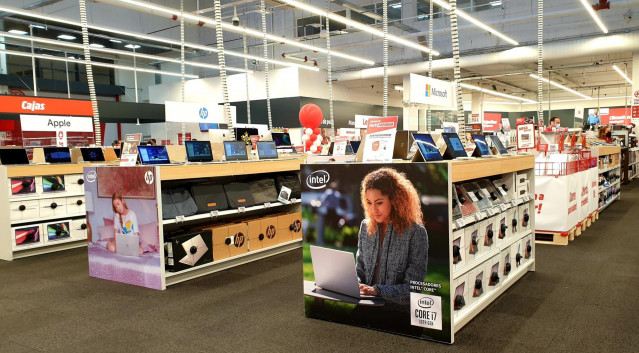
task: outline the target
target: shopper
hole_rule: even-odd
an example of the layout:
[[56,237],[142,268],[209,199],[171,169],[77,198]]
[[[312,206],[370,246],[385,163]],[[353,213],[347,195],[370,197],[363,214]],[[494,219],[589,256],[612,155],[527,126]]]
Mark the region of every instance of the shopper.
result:
[[594,127],[596,125],[600,124],[601,120],[599,116],[599,109],[597,108],[589,115],[587,120],[589,125]]
[[611,130],[610,126],[606,125],[600,126],[600,127],[598,131],[598,139],[604,141],[608,143],[612,143],[613,142],[612,137]]
[[428,257],[428,236],[423,224],[420,198],[415,188],[405,175],[391,168],[381,168],[366,175],[361,184],[361,200],[365,213],[366,219],[362,221],[358,236],[357,271],[361,294],[380,296],[385,300],[385,311],[391,310],[408,313],[410,296],[410,281],[422,282],[426,277]]
[[[140,236],[139,226],[135,212],[128,208],[127,204],[120,193],[114,192],[112,196],[113,221],[115,234],[121,234],[135,236]],[[112,252],[116,252],[116,238],[115,238],[107,243],[107,249]],[[139,250],[141,256],[143,253],[143,249],[141,244]]]
[[153,139],[149,139],[148,141],[148,144],[152,146],[156,146],[157,144],[156,140],[152,138]]
[[560,127],[560,119],[557,117],[552,117],[550,120],[550,128],[553,130],[555,130]]

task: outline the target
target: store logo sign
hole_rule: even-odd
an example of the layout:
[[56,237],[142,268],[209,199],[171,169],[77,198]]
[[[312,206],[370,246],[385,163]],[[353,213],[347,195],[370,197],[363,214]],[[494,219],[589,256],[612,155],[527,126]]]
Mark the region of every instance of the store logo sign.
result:
[[312,189],[321,189],[325,187],[328,183],[330,179],[330,176],[328,172],[324,170],[319,170],[314,172],[307,176],[306,181],[307,186]]
[[96,181],[97,179],[97,175],[96,171],[89,171],[86,176],[86,181],[90,183],[92,183]]
[[245,241],[245,237],[243,233],[239,232],[234,237],[234,243],[235,247],[239,248],[243,246]]
[[302,224],[300,220],[295,220],[293,224],[292,225],[292,231],[296,233],[299,233],[302,227]]
[[34,111],[44,111],[45,109],[45,103],[38,103],[35,101],[30,102],[26,101],[22,101],[21,107],[23,110]]
[[430,84],[426,84],[425,87],[425,97],[430,97],[431,86]]
[[266,236],[268,239],[272,239],[275,237],[276,233],[276,229],[273,225],[269,225],[266,230]]
[[418,300],[418,306],[422,308],[427,309],[432,307],[434,303],[434,301],[433,299],[429,297],[425,297]]
[[207,119],[209,112],[207,108],[205,107],[201,107],[198,113],[200,118],[203,119]]

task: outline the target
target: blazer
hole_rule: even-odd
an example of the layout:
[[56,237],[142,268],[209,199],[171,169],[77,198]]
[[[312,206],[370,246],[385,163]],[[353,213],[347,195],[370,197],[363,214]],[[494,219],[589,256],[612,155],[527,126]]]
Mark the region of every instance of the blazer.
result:
[[380,266],[379,273],[380,283],[372,283],[376,266],[379,247],[380,232],[379,227],[372,237],[368,235],[368,219],[361,222],[358,239],[357,263],[356,267],[358,279],[362,283],[370,286],[377,285],[381,291],[381,297],[389,302],[401,305],[408,305],[410,301],[410,281],[416,281],[423,282],[427,273],[428,253],[428,237],[426,229],[422,226],[415,223],[401,234],[397,234],[391,224],[388,225],[380,259]]

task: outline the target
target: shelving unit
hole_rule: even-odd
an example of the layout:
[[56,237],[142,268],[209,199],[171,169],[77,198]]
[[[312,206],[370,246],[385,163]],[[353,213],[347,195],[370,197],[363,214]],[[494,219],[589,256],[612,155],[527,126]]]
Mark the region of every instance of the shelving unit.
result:
[[[158,242],[160,246],[157,252],[150,252],[140,256],[124,256],[112,253],[94,243],[89,245],[89,267],[91,276],[164,290],[168,286],[301,247],[301,199],[291,199],[288,203],[272,202],[248,207],[215,211],[187,216],[178,216],[172,219],[162,219],[162,209],[161,194],[164,187],[182,186],[201,183],[216,183],[217,178],[223,178],[283,172],[293,172],[298,173],[303,159],[295,159],[222,163],[125,167],[105,167],[109,168],[119,168],[117,172],[93,168],[86,168],[85,175],[95,173],[99,183],[101,173],[108,175],[122,174],[130,181],[132,175],[139,175],[141,188],[147,188],[146,195],[134,196],[124,196],[125,201],[130,204],[138,197],[136,212],[139,223],[149,225],[157,224]],[[208,230],[213,231],[213,238],[205,241],[208,250],[212,253],[213,262],[203,263],[175,272],[169,271],[165,265],[168,253],[166,232],[171,232],[203,234]],[[288,234],[282,233],[283,228],[277,230],[278,236],[267,243],[262,234],[258,237],[254,230],[247,227],[252,222],[259,222],[266,218],[274,218],[288,231],[290,221],[299,223],[299,229],[293,230],[293,224]],[[103,195],[94,204],[100,203],[102,209],[109,213],[108,194],[91,184],[88,190],[97,195]],[[223,243],[214,243],[219,237],[213,229],[228,227],[228,234],[222,239]],[[90,217],[89,223],[98,223],[91,228],[105,227],[101,222],[103,215]],[[230,228],[245,224],[242,233],[233,233]],[[127,278],[126,274],[137,271],[137,275]],[[121,189],[110,185],[109,190]],[[218,256],[218,252],[224,252],[225,256]],[[141,283],[137,278],[146,277]],[[241,238],[241,245],[235,240]],[[140,237],[149,236],[141,233]],[[178,262],[179,258],[170,261]]]
[[[599,157],[599,168],[598,175],[608,179],[610,174],[613,173],[621,178],[612,183],[607,187],[599,187],[599,193],[600,203],[603,203],[598,207],[598,212],[602,211],[615,201],[621,197],[620,190],[606,202],[607,195],[610,189],[616,185],[619,189],[621,185],[622,169],[622,151],[620,147],[616,146],[602,146],[604,147],[592,148],[597,150]],[[632,149],[628,156],[629,168],[637,164],[638,160],[634,159]],[[629,177],[630,180],[634,175]]]
[[[10,261],[14,259],[86,246],[87,232],[82,168],[91,164],[84,164],[37,165],[0,166],[0,189],[6,190],[0,193],[0,204],[3,208],[0,212],[0,259]],[[55,186],[58,190],[43,187],[43,180],[47,185],[51,177],[59,177],[64,180],[64,190],[59,186]],[[18,244],[15,234],[24,235],[25,242]]]

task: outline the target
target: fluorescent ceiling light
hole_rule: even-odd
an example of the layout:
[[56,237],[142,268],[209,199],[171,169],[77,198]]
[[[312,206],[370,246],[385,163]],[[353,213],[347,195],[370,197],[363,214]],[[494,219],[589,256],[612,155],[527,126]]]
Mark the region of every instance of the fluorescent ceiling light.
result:
[[498,1],[492,1],[488,4],[493,7],[502,6],[502,4],[503,4],[501,0],[496,0]]
[[7,32],[19,35],[26,35],[29,33],[25,31],[22,30],[12,29]]
[[592,98],[588,96],[578,92],[565,86],[560,84],[553,81],[551,81],[542,77],[541,78],[534,74],[530,74],[530,78],[531,77],[535,79],[539,79],[556,87],[564,90],[586,99],[590,99]]
[[58,35],[57,38],[65,40],[75,40],[76,38],[75,36],[64,34],[60,35]]
[[[299,9],[303,10],[322,16],[327,17],[331,20],[347,25],[377,36],[383,38],[384,34],[381,30],[374,28],[360,22],[358,22],[314,6],[294,0],[280,0],[281,2],[286,3]],[[408,40],[392,34],[387,35],[388,40],[405,46],[435,55],[439,55],[439,52],[415,42]]]
[[398,9],[402,7],[401,1],[400,3],[395,3],[388,6],[395,9]]
[[92,43],[88,45],[92,48],[104,48],[104,45],[96,43]]
[[[89,24],[88,28],[99,31],[122,35],[146,40],[159,42],[167,44],[181,46],[180,42],[154,36],[139,33],[120,30],[108,27],[93,25]],[[40,14],[36,12],[24,10],[12,7],[0,5],[0,11],[4,11],[21,15],[60,23],[78,27],[82,27],[81,23],[72,21],[58,17],[45,15]],[[224,52],[226,55],[252,59],[264,62],[268,62],[277,65],[289,67],[296,67],[307,70],[314,71],[319,71],[319,68],[302,64],[286,62],[249,55],[244,55],[238,52],[228,50]],[[185,46],[190,48],[204,50],[210,52],[219,52],[214,48],[192,43],[185,43]],[[328,50],[310,46],[305,46],[310,50],[324,52]],[[351,56],[332,51],[332,55],[337,56],[345,56],[350,58]],[[232,68],[227,66],[227,70],[245,72],[237,68]],[[368,61],[364,63],[372,65],[374,61]],[[263,32],[258,32],[261,37]]]
[[586,8],[587,11],[591,16],[602,31],[607,34],[609,32],[607,28],[597,13],[596,13],[591,4],[589,4],[587,0],[581,0],[582,5]]
[[[153,60],[177,63],[181,63],[181,60],[159,56],[132,52],[128,51],[106,48],[102,47],[102,48],[95,47],[91,49],[94,52],[101,52],[113,54]],[[0,37],[4,37],[49,44],[59,46],[74,48],[78,50],[82,50],[85,48],[81,44],[58,41],[39,37],[25,37],[6,33],[0,31]],[[217,65],[201,63],[197,62],[185,61],[186,65],[209,68],[219,70],[220,67]],[[247,72],[243,69],[226,67],[228,71],[243,72]],[[250,69],[248,72],[253,73]]]
[[633,81],[618,67],[616,66],[618,65],[613,65],[613,69],[619,73],[628,83],[632,85],[633,83]]
[[[38,58],[42,59],[66,62],[70,62],[82,64],[86,64],[85,60],[74,59],[56,56],[47,55],[41,54],[32,54],[28,52],[15,51],[9,50],[0,49],[0,53],[11,55],[33,58]],[[179,73],[165,71],[159,70],[136,68],[128,66],[104,63],[92,61],[91,64],[93,66],[98,66],[131,71],[144,72],[172,76],[176,76],[180,77],[183,76]],[[198,79],[200,76],[189,74],[185,74],[184,77],[189,78]]]
[[394,88],[395,90],[400,91],[404,91],[404,87],[399,85],[395,85]]
[[[134,6],[149,9],[155,14],[160,13],[167,15],[170,17],[181,15],[179,9],[150,4],[151,3],[132,0],[108,0],[107,3],[116,2],[125,3]],[[266,35],[267,39],[276,43],[281,43],[321,53],[328,54],[328,50],[324,48],[306,44],[302,42],[288,39],[284,37],[268,33]],[[230,32],[244,34],[261,39],[265,36],[263,32],[242,26],[234,26],[232,23],[222,22],[221,27]],[[210,27],[215,28],[216,21],[208,17],[202,16],[184,12],[183,17],[197,23],[201,23]],[[336,51],[330,51],[331,56],[338,57],[370,65],[376,64],[374,61],[343,53]],[[412,42],[402,39],[412,45],[419,45],[418,43]],[[285,64],[281,62],[277,62],[281,65],[290,66],[295,66]],[[261,61],[267,61],[262,58]],[[0,10],[4,9],[0,6]]]
[[517,100],[526,103],[535,103],[535,101],[521,97],[514,96],[491,90],[486,89],[479,87],[466,84],[460,82],[460,86],[463,88],[469,89],[482,92],[488,94],[501,97],[506,98],[513,100]]
[[115,39],[110,39],[110,42],[117,43],[122,43],[122,41]]
[[34,28],[46,30],[46,27],[42,25],[34,24],[29,25]]
[[[517,46],[520,44],[513,39],[497,30],[487,25],[466,13],[466,12],[458,8],[456,10],[456,14],[460,17],[493,34],[511,44]],[[439,5],[441,7],[446,10],[450,11],[451,7],[447,0],[433,0],[435,4]]]
[[136,44],[128,44],[124,46],[126,47],[125,48],[133,49],[137,49],[141,48],[141,46]]

